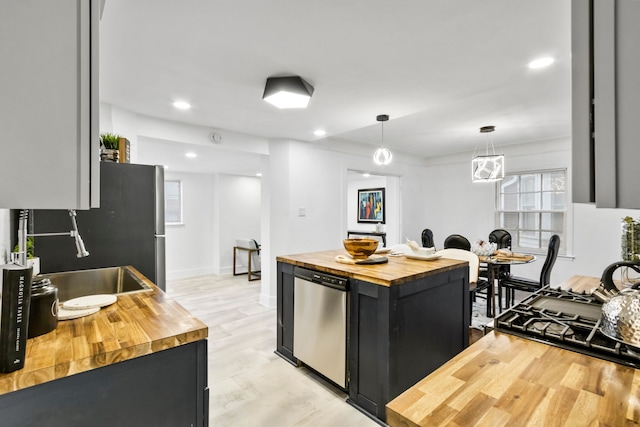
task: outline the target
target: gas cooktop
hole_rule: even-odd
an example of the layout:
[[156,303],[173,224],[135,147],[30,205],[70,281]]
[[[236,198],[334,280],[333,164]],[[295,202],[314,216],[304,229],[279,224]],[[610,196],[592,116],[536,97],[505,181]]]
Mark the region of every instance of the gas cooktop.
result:
[[585,354],[640,369],[640,350],[628,346],[604,335],[599,329],[600,325],[601,303],[593,296],[557,289],[552,289],[548,286],[539,290],[508,310],[498,315],[494,322],[494,327],[499,331]]

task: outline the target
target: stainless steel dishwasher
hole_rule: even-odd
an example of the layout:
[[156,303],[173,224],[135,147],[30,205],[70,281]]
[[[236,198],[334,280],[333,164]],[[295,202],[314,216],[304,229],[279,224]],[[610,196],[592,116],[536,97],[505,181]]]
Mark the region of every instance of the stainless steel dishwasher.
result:
[[294,269],[294,327],[293,356],[303,363],[343,388],[347,388],[347,330],[348,308],[348,279],[299,267]]

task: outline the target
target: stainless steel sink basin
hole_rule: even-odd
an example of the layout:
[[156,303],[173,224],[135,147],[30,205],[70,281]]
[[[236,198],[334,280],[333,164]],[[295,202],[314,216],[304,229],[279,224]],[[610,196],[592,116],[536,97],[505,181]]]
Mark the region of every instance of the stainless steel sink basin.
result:
[[73,298],[89,295],[102,294],[121,294],[151,291],[151,288],[137,277],[129,267],[114,267],[86,270],[82,270],[54,273],[40,274],[35,278],[49,278],[54,286],[58,287],[58,298],[60,302],[66,301]]

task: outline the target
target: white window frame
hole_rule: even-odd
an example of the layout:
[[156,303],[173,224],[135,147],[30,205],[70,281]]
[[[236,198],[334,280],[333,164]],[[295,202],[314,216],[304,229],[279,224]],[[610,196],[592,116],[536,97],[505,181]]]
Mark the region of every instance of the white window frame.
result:
[[[518,200],[518,210],[502,210],[502,185],[503,181],[496,182],[495,191],[495,224],[496,228],[502,228],[507,230],[512,236],[512,250],[515,251],[541,255],[546,254],[548,248],[547,244],[541,244],[539,248],[523,247],[519,247],[519,232],[524,230],[521,214],[527,213],[528,214],[535,213],[539,214],[537,227],[528,231],[537,232],[539,240],[542,233],[547,233],[558,234],[560,237],[560,246],[559,255],[567,255],[567,251],[569,236],[569,231],[570,212],[569,208],[570,202],[569,178],[567,168],[555,168],[555,169],[524,171],[505,174],[505,180],[511,178],[516,177],[520,180],[522,176],[533,175],[541,175],[562,172],[564,176],[564,209],[522,209]],[[543,229],[541,216],[545,213],[562,213],[563,217],[562,222],[562,231]],[[506,212],[518,214],[518,222],[517,229],[506,227],[501,222],[502,214]],[[518,190],[517,195],[519,200],[521,194],[530,193],[535,194],[540,198],[546,191],[541,187],[531,192]]]
[[[164,187],[165,185],[165,198],[164,202],[165,210],[165,225],[183,225],[183,195],[182,180],[165,180]],[[178,187],[178,196],[177,196],[179,208],[179,216],[178,221],[170,221],[166,219],[170,216],[166,213],[170,211],[168,204],[168,193],[166,188],[168,183],[177,183]]]

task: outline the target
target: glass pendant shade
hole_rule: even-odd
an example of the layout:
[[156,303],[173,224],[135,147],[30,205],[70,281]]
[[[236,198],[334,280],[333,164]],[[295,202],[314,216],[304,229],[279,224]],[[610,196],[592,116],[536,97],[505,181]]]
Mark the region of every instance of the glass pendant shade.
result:
[[373,159],[376,164],[381,165],[387,165],[391,162],[392,158],[392,154],[390,150],[384,147],[380,147],[374,152]]
[[381,123],[381,146],[374,152],[373,157],[374,162],[378,165],[382,165],[382,166],[390,164],[392,159],[392,154],[390,150],[384,147],[384,122],[389,120],[389,116],[385,114],[376,116],[376,120]]

